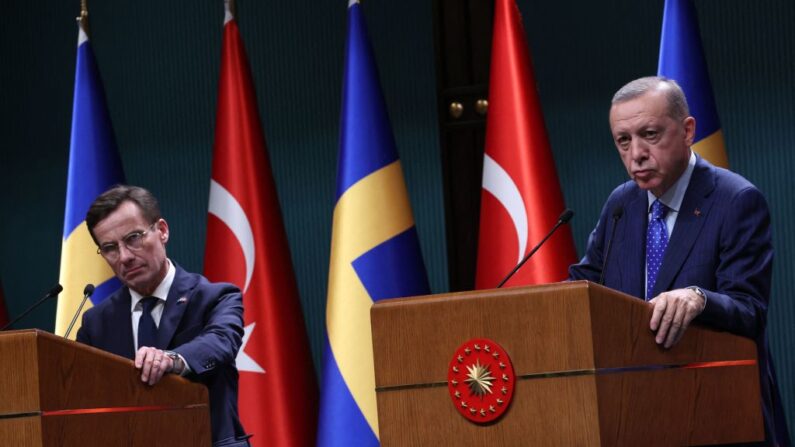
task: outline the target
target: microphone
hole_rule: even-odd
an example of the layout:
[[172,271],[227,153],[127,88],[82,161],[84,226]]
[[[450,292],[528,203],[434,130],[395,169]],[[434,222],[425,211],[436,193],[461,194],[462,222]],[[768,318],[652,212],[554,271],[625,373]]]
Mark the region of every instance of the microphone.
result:
[[94,293],[95,287],[93,284],[87,284],[84,289],[84,295],[79,307],[72,320],[63,338],[68,338],[69,334],[71,331],[85,303],[90,296]]
[[612,216],[613,222],[610,239],[609,239],[605,255],[602,266],[599,283],[600,285],[604,285],[604,279],[605,271],[608,261],[609,255],[614,237],[616,229],[617,223],[623,215],[624,210],[622,206],[618,205],[613,211]]
[[5,330],[10,327],[15,323],[20,320],[36,308],[49,299],[57,296],[64,288],[59,284],[57,284],[48,291],[46,295],[26,310],[19,316],[1,328],[0,327],[0,331]]
[[498,284],[496,288],[502,287],[535,253],[552,235],[560,226],[569,222],[574,215],[573,211],[567,208],[560,216],[557,222],[548,234],[525,256],[503,280]]

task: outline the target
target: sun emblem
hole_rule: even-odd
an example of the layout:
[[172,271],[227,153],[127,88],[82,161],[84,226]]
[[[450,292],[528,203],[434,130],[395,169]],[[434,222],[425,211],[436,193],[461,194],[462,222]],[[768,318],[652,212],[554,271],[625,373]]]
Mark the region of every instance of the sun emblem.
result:
[[480,397],[492,393],[491,386],[492,388],[495,378],[491,376],[490,365],[481,365],[479,358],[475,364],[467,366],[468,373],[465,382],[468,383],[471,394]]
[[460,346],[451,360],[448,372],[448,389],[452,400],[458,412],[474,423],[482,424],[494,421],[502,416],[508,408],[513,395],[515,376],[510,359],[504,349],[493,341],[486,339],[473,339]]

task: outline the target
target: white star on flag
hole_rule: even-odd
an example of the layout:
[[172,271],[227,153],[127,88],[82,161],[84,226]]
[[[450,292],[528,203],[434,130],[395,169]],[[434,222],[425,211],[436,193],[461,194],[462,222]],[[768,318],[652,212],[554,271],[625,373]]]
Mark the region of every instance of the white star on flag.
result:
[[244,327],[244,335],[242,341],[242,345],[237,355],[236,362],[238,371],[244,371],[264,374],[265,370],[261,366],[257,364],[255,360],[245,353],[245,349],[249,339],[253,332],[256,323],[252,323]]

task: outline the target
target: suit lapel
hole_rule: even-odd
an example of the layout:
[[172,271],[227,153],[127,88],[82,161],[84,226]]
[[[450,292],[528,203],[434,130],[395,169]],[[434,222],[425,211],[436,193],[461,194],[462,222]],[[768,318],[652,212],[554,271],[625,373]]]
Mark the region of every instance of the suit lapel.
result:
[[131,297],[128,289],[125,287],[119,290],[118,295],[108,298],[117,301],[117,302],[107,308],[110,314],[106,321],[110,322],[109,327],[116,328],[119,330],[110,331],[107,335],[114,340],[111,344],[109,350],[121,356],[131,359],[135,358],[135,344],[133,338],[131,312]]
[[703,163],[702,159],[699,157],[677,217],[673,232],[664,256],[651,297],[655,296],[662,292],[670,289],[676,276],[680,271],[693,247],[714,201],[708,196],[715,188],[715,175],[711,167]]
[[168,295],[158,329],[157,348],[162,349],[167,349],[171,341],[189,303],[190,293],[195,283],[187,273],[180,267],[175,264],[176,274]]
[[644,294],[645,268],[645,235],[648,222],[648,202],[645,191],[636,188],[631,200],[627,203],[625,212],[626,216],[623,239],[623,249],[615,251],[622,254],[620,261],[621,271],[621,290],[633,296],[642,298]]

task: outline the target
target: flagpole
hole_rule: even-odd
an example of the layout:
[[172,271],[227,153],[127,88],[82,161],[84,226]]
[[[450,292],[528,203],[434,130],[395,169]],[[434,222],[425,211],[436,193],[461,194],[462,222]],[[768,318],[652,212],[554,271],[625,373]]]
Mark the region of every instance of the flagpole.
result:
[[87,35],[89,34],[88,25],[88,11],[87,0],[81,0],[81,7],[80,16],[76,18],[77,22],[78,22],[80,27]]
[[[236,17],[236,12],[235,1],[233,0],[224,0],[225,8],[234,17]],[[82,0],[85,1],[87,0]]]

